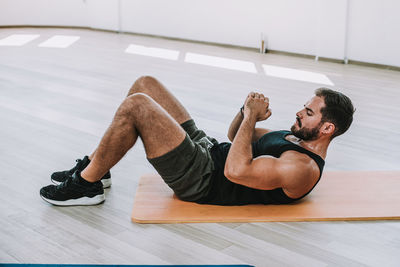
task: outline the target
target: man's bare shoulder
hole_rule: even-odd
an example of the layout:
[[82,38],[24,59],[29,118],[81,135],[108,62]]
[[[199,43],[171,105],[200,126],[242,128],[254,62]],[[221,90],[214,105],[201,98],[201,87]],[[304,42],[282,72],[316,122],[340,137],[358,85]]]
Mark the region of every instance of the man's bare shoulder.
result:
[[320,170],[316,162],[306,154],[298,152],[293,150],[290,150],[283,153],[279,159],[281,167],[285,172],[285,177],[283,185],[283,190],[289,197],[296,198],[300,197],[307,193],[315,184],[317,182],[320,175]]

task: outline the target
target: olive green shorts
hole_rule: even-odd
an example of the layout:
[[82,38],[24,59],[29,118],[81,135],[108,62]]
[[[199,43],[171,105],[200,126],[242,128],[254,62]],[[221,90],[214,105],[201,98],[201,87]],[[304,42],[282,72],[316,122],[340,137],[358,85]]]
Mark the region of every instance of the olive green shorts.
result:
[[210,151],[211,148],[219,143],[215,139],[206,135],[204,131],[198,129],[192,119],[181,124],[182,127],[187,133],[185,138],[181,144],[171,151],[157,158],[147,159],[149,161],[167,184],[174,192],[182,200],[195,202],[206,196],[208,192],[212,173],[214,166]]

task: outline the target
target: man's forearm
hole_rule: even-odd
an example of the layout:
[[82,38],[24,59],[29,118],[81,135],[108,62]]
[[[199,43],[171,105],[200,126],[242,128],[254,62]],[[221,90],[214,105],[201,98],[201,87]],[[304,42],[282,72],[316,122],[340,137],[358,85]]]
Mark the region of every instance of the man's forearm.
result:
[[255,118],[251,116],[246,116],[243,120],[238,130],[235,138],[229,151],[226,162],[225,167],[225,172],[230,176],[236,176],[242,172],[243,167],[246,167],[246,165],[251,163],[252,159],[252,149],[251,145],[252,137],[254,130],[256,122]]
[[228,137],[231,142],[233,142],[233,138],[234,139],[239,128],[243,120],[243,116],[241,112],[242,111],[239,111],[234,118],[230,125],[228,132]]

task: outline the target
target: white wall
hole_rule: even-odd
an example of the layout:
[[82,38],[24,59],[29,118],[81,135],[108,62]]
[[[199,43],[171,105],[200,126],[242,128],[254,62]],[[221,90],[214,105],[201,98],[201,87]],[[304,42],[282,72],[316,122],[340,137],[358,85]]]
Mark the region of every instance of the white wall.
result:
[[119,13],[118,0],[86,0],[87,6],[88,23],[87,26],[93,28],[109,30],[118,31],[119,29]]
[[316,51],[315,55],[323,57],[339,59],[343,59],[345,54],[346,20],[346,16],[347,0],[340,0],[332,1],[318,0],[318,5],[317,14],[315,14],[318,18],[316,26],[316,39],[317,37]]
[[[344,14],[345,0],[330,1],[325,5],[320,4],[322,0],[246,0],[206,0],[198,1],[176,0],[122,0],[122,31],[142,33],[196,40],[251,47],[259,47],[261,31],[265,34],[269,49],[298,53],[316,55],[317,51],[325,57],[343,58],[344,40]],[[329,9],[335,9],[334,13]]]
[[[0,25],[50,25],[79,26],[140,33],[250,47],[259,48],[261,31],[265,36],[269,49],[340,59],[344,59],[347,51],[348,59],[373,63],[400,66],[400,54],[397,49],[400,45],[400,1],[396,0],[233,0],[204,0],[200,1],[180,0],[0,0]],[[346,18],[347,6],[349,6],[348,22]],[[346,25],[348,25],[348,37],[346,43]]]
[[85,1],[79,0],[0,0],[0,25],[43,25],[66,26],[84,26],[88,25],[87,6]]
[[351,0],[349,8],[350,11],[349,22],[348,58],[359,61],[398,66],[400,66],[400,0]]
[[242,46],[257,47],[259,42],[261,22],[260,17],[261,13],[256,5],[262,1],[248,0],[246,5],[243,1],[237,0],[208,0],[196,1],[174,0],[162,1],[164,0],[122,0],[122,30],[140,33],[146,33],[165,36],[220,43],[237,45]]

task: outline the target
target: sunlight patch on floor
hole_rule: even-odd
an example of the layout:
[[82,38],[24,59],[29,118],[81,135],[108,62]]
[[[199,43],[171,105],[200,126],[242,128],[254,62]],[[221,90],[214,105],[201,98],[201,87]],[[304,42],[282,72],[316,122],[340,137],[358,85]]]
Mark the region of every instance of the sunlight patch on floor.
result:
[[179,51],[168,49],[152,47],[148,47],[140,45],[130,44],[126,50],[125,51],[126,53],[153,57],[171,60],[177,60],[179,56]]
[[59,48],[67,48],[81,38],[78,36],[72,36],[60,35],[56,35],[52,37],[38,45],[40,47]]
[[212,56],[194,53],[187,53],[185,57],[185,62],[215,67],[227,69],[240,71],[252,73],[257,73],[257,71],[254,63],[252,62],[232,59],[221,57]]
[[332,86],[334,85],[332,81],[325,75],[320,73],[314,72],[295,69],[270,65],[262,64],[263,68],[266,75],[281,78],[294,80],[307,82],[328,85]]
[[0,46],[22,46],[26,44],[39,37],[41,35],[33,34],[14,34],[0,40]]

